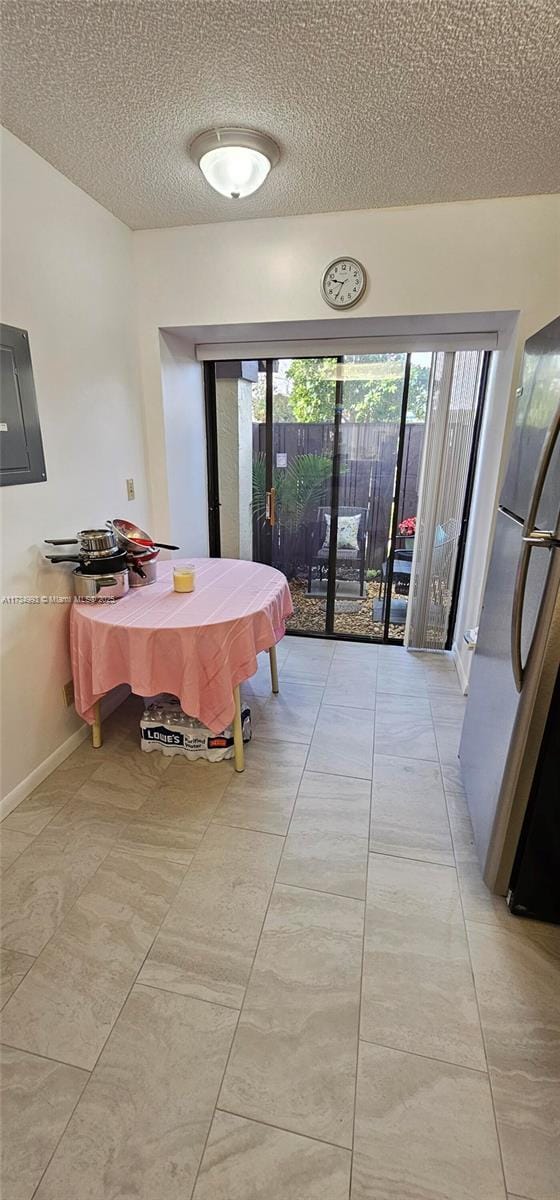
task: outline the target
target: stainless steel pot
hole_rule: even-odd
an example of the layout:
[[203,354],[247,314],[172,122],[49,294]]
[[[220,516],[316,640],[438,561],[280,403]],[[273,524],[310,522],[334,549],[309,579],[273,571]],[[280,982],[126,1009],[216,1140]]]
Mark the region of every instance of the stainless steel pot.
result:
[[75,594],[78,598],[93,601],[103,601],[116,600],[122,597],[127,593],[129,586],[129,578],[127,570],[116,571],[111,574],[83,574],[80,568],[76,568],[73,572]]
[[156,581],[157,577],[157,560],[159,553],[157,550],[146,555],[128,555],[129,586],[132,588],[146,586]]
[[74,538],[45,539],[46,543],[55,547],[75,545],[79,546],[80,555],[86,556],[88,560],[113,557],[121,548],[114,532],[108,529],[92,529],[79,532]]
[[91,555],[99,555],[114,554],[118,547],[115,533],[111,530],[106,528],[102,529],[91,529],[78,532],[77,536],[81,549]]

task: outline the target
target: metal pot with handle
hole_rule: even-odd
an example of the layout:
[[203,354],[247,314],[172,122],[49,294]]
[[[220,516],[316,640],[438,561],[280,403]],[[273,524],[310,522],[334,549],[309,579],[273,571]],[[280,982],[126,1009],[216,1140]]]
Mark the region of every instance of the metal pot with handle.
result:
[[129,584],[131,588],[146,586],[156,581],[157,577],[157,559],[159,555],[159,550],[156,550],[146,554],[129,554],[127,559],[128,563],[129,579]]
[[108,555],[115,552],[118,548],[116,536],[112,530],[105,528],[99,529],[89,529],[78,532],[77,537],[82,551],[84,551],[92,555]]
[[83,554],[76,554],[46,555],[47,559],[54,564],[66,562],[72,562],[78,564],[82,575],[108,574],[125,570],[127,565],[127,555],[125,550],[117,550],[108,555],[93,558]]
[[128,570],[115,571],[111,574],[84,574],[79,566],[73,571],[74,589],[77,598],[90,601],[113,601],[123,597],[128,591],[129,585]]
[[128,556],[129,577],[130,587],[135,588],[149,585],[157,580],[157,559],[160,549],[176,550],[180,548],[176,545],[154,542],[148,533],[132,523],[123,519],[115,519],[107,522],[108,526],[114,533],[121,547],[126,548]]
[[146,531],[124,519],[116,519],[107,522],[108,528],[112,530],[120,545],[127,549],[131,554],[144,554],[156,549],[179,550],[177,545],[155,542]]
[[105,528],[80,531],[77,535],[69,538],[45,539],[46,543],[55,547],[62,546],[78,545],[81,553],[85,553],[91,558],[109,557],[119,551],[119,546],[116,535],[112,530]]

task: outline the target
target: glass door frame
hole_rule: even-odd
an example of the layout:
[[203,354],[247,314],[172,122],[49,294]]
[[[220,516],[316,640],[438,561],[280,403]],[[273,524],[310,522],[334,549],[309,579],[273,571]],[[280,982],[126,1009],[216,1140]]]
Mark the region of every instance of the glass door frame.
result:
[[[329,543],[329,551],[327,563],[327,592],[324,630],[289,631],[297,636],[336,637],[334,628],[337,545],[338,509],[340,485],[340,429],[343,407],[343,381],[338,376],[335,382],[334,405],[333,451],[331,470],[331,483],[330,510],[333,517],[330,522]],[[264,361],[266,385],[265,390],[265,486],[267,497],[267,511],[265,552],[267,565],[272,565],[272,529],[275,522],[275,493],[273,485],[274,457],[274,398],[273,381],[275,360],[269,358]],[[337,365],[343,364],[343,356],[336,356]],[[359,639],[368,642],[367,636]]]
[[264,529],[264,536],[265,557],[267,565],[272,565],[272,530],[276,520],[275,505],[275,495],[273,469],[273,360],[267,358],[264,362],[265,370],[265,472],[266,514]]
[[474,487],[477,461],[492,353],[488,350],[483,351],[476,405],[476,412],[469,458],[469,462],[458,546],[457,557],[453,579],[451,601],[449,612],[448,627],[445,649],[450,652],[453,645],[458,604],[463,572],[466,545]]
[[[329,549],[327,573],[327,587],[325,621],[325,636],[330,637],[336,636],[334,632],[336,581],[336,571],[338,528],[338,518],[340,483],[340,427],[342,419],[343,405],[343,383],[338,372],[335,384],[335,399],[333,441],[333,451],[331,471],[331,498],[330,509],[331,515],[329,537]],[[342,356],[336,356],[337,367],[342,364],[343,360]]]
[[[333,452],[331,480],[331,512],[334,518],[330,523],[325,629],[321,631],[309,630],[287,630],[290,636],[403,646],[404,638],[389,637],[394,562],[399,518],[399,505],[409,393],[412,352],[406,352],[390,524],[387,540],[388,549],[386,591],[388,601],[383,621],[384,627],[383,637],[339,632],[334,629],[338,510],[339,506],[341,454],[340,447],[340,432],[344,403],[342,377],[337,377],[335,385]],[[204,380],[208,508],[209,557],[221,557],[218,439],[216,397],[216,364],[217,360],[204,362]],[[483,359],[478,399],[476,425],[471,451],[467,491],[464,507],[450,614],[447,649],[452,645],[472,497],[477,454],[491,354],[486,350]],[[275,358],[263,359],[266,380],[265,395],[265,488],[269,497],[273,490],[273,375]],[[266,526],[265,558],[270,566],[272,554],[272,525],[268,519]],[[344,356],[336,356],[338,365],[343,365]]]
[[204,388],[207,478],[208,522],[209,554],[211,558],[221,558],[221,538],[219,476],[218,444],[216,393],[216,377],[215,362],[204,361]]

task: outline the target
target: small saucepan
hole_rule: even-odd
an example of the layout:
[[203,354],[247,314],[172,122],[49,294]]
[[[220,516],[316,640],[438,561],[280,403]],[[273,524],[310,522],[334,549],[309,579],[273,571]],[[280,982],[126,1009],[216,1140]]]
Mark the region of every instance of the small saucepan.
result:
[[112,530],[105,528],[80,531],[75,537],[63,539],[45,539],[47,544],[55,546],[79,545],[81,551],[91,557],[107,557],[117,552],[119,548],[116,535]]
[[90,529],[79,532],[77,536],[80,544],[81,550],[93,554],[107,554],[114,552],[118,549],[117,540],[113,531],[106,529]]

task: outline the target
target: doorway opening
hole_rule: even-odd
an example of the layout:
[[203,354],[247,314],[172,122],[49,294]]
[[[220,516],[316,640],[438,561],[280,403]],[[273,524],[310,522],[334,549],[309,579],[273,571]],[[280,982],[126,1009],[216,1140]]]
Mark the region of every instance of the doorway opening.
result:
[[[411,595],[416,531],[428,414],[438,355],[426,352],[212,362],[205,362],[210,554],[246,558],[274,566],[286,575],[295,607],[287,631],[302,635],[403,644]],[[457,546],[464,544],[468,515],[468,504],[457,523]],[[457,595],[462,555],[457,553],[451,593]],[[474,428],[470,456],[474,462],[478,427]],[[477,412],[485,389],[477,386]],[[466,352],[483,361],[482,353]]]

